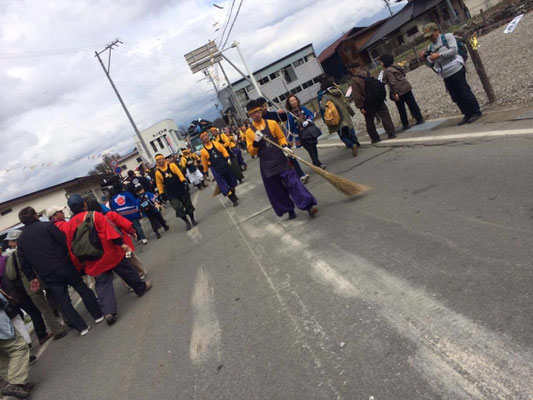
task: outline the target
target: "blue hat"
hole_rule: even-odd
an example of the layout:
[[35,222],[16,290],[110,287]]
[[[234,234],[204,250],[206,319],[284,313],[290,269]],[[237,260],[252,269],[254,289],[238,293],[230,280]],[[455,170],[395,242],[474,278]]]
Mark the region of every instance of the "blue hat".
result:
[[84,200],[85,201],[80,195],[76,194],[74,195],[73,195],[68,199],[67,203],[70,209],[77,208],[83,205]]

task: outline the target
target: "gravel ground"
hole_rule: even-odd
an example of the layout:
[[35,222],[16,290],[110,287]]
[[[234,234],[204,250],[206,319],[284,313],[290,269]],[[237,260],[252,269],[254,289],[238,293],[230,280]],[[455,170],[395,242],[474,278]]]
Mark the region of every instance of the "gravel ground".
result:
[[[513,33],[504,34],[505,25],[479,38],[479,46],[478,50],[495,92],[497,100],[497,106],[524,105],[533,104],[533,13],[525,15]],[[407,78],[411,82],[415,96],[425,118],[429,119],[455,115],[459,115],[459,110],[446,92],[442,78],[438,77],[430,68],[423,66],[407,74]],[[488,101],[474,66],[469,58],[467,64],[467,78],[482,108],[487,108]],[[386,101],[393,120],[397,125],[401,125],[397,109],[391,101]],[[359,113],[355,119],[358,132],[366,130],[363,117]]]

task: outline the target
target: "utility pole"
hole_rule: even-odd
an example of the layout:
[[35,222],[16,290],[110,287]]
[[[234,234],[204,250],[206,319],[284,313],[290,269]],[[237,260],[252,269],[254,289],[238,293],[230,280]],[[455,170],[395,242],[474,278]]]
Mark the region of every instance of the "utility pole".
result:
[[390,0],[383,0],[385,4],[388,9],[389,12],[392,18],[393,14],[390,4]]
[[247,117],[246,113],[242,110],[242,107],[241,107],[236,95],[221,62],[218,63],[225,79],[227,83],[229,91],[230,91],[230,102],[233,106],[240,120],[241,119],[246,119]]
[[262,95],[259,86],[253,74],[251,73],[249,68],[243,57],[239,47],[239,43],[235,40],[232,45],[232,46],[236,48],[239,55],[247,73],[250,78],[258,96],[259,97],[263,96]]
[[[103,69],[114,91],[126,114],[146,155],[148,158],[147,162],[151,163],[152,156],[143,138],[127,108],[109,74],[110,69],[111,53],[113,47],[118,46],[119,42],[121,44],[123,43],[117,39],[105,47],[103,51],[97,52],[95,50],[95,55]],[[108,57],[107,70],[103,63],[100,55],[109,50]]]

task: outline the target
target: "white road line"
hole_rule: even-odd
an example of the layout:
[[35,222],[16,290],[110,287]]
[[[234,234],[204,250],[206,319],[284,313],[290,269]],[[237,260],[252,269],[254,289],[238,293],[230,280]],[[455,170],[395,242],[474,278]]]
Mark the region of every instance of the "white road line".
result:
[[505,137],[512,136],[533,135],[533,129],[515,129],[513,130],[487,131],[470,133],[428,136],[415,137],[411,138],[399,138],[387,140],[386,142],[381,142],[378,146],[389,144],[404,143],[432,142],[437,141],[449,141],[464,140],[488,137]]
[[189,353],[190,358],[193,363],[203,363],[216,357],[216,361],[220,361],[220,355],[219,344],[221,333],[215,308],[214,292],[209,283],[208,275],[202,265],[198,270],[191,300],[193,308],[193,322]]
[[[511,342],[509,338],[489,330],[441,304],[423,290],[413,287],[407,282],[388,273],[364,259],[342,249],[334,244],[336,259],[326,262],[311,250],[307,250],[305,245],[294,246],[296,239],[286,232],[280,242],[283,253],[297,252],[294,257],[305,258],[313,267],[313,276],[320,282],[330,286],[339,296],[359,298],[369,304],[376,304],[378,312],[403,336],[408,338],[419,347],[412,363],[420,372],[421,376],[429,376],[428,381],[439,391],[446,391],[456,398],[477,398],[481,399],[504,398],[533,399],[533,353]],[[267,226],[266,233],[280,236],[282,229],[278,226]],[[335,268],[330,265],[341,267],[342,272]]]

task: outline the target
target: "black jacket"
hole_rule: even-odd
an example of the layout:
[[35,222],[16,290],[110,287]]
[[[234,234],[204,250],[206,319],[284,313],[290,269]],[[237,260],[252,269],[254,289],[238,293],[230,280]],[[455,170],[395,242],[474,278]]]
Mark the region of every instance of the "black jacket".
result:
[[22,271],[30,281],[36,278],[35,273],[42,279],[52,272],[68,266],[73,268],[70,258],[66,241],[66,236],[52,222],[47,222],[35,221],[24,228],[18,240],[17,246],[20,265]]

